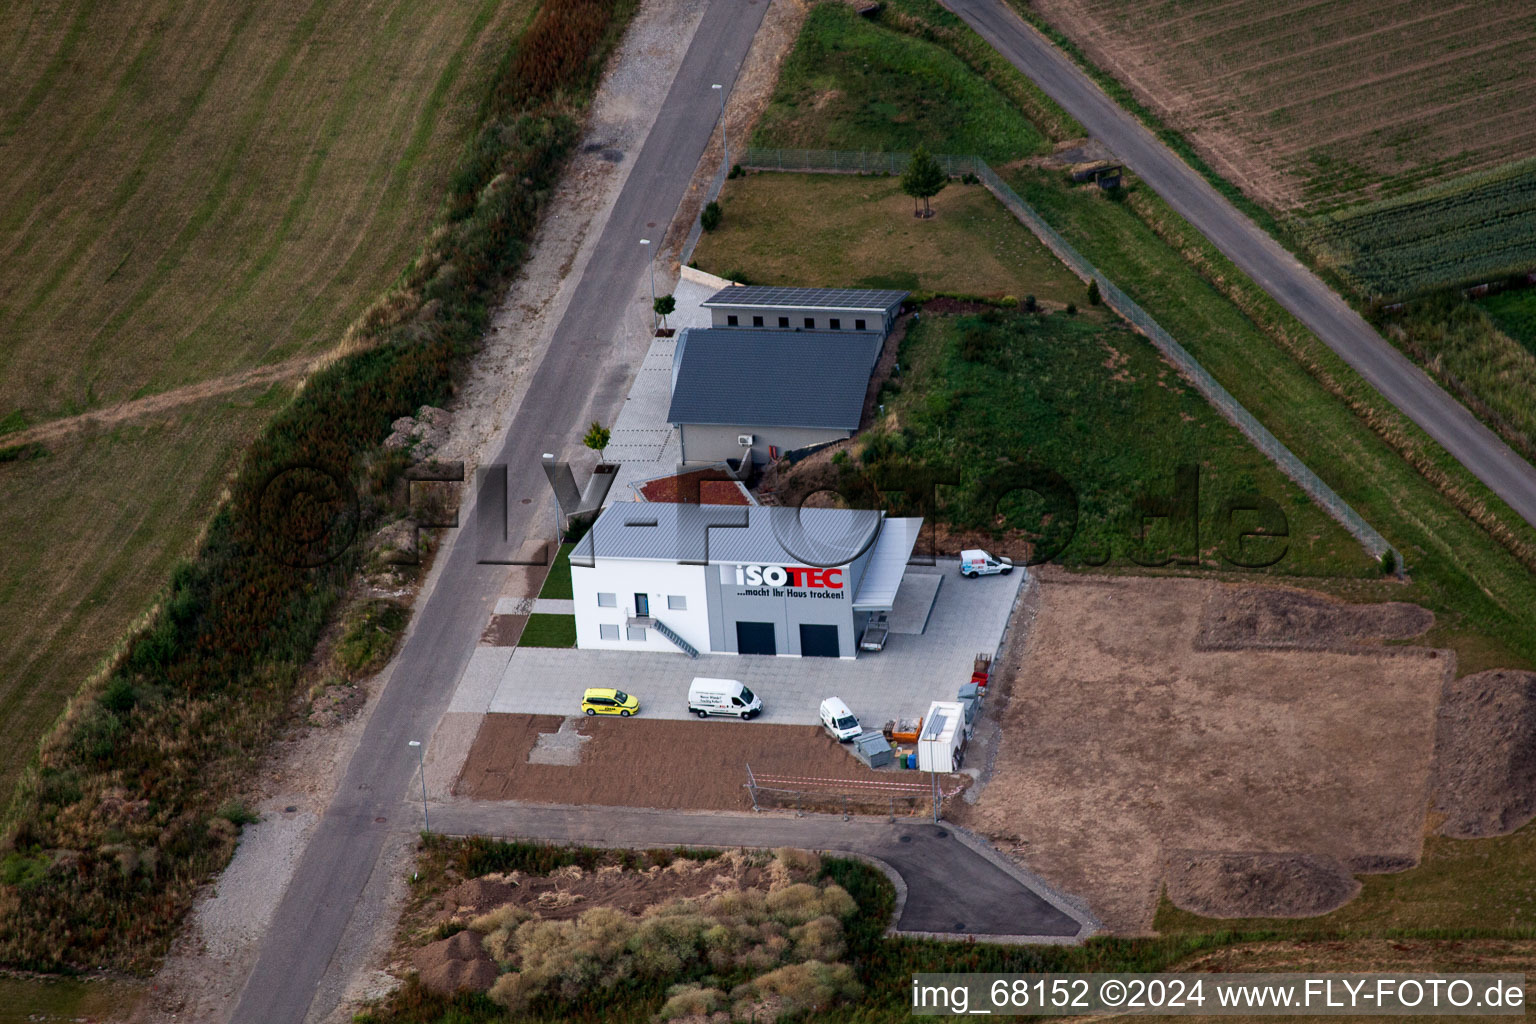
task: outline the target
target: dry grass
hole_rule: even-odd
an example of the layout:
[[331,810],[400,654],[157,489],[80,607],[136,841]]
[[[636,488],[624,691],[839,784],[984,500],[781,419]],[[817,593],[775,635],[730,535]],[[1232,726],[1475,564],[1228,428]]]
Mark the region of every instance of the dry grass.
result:
[[[348,323],[404,269],[424,238],[494,62],[529,6],[525,0],[484,0],[472,6],[331,0],[310,6],[162,0],[141,5],[6,5],[0,9],[0,142],[9,184],[0,201],[0,413],[31,425],[318,352],[336,343]],[[0,464],[0,636],[0,706],[13,741],[0,758],[0,792],[6,792],[63,703],[154,596],[175,560],[188,554],[242,448],[288,393],[283,385],[205,400],[50,444],[47,458]]]
[[1529,152],[1536,135],[1536,14],[1529,6],[1485,0],[1352,0],[1291,6],[1252,0],[1160,0],[1136,5],[1110,0],[1035,0],[1030,6],[1076,41],[1094,61],[1125,84],[1244,190],[1275,208],[1345,205],[1402,191],[1455,174],[1488,168]]
[[885,287],[975,295],[1024,297],[1029,294],[1054,305],[1085,301],[1082,284],[982,187],[953,182],[932,201],[937,216],[927,221],[914,218],[912,200],[901,192],[897,178],[765,173],[729,181],[721,194],[725,217],[720,228],[704,235],[696,251],[697,265],[714,273],[741,274],[756,284]]

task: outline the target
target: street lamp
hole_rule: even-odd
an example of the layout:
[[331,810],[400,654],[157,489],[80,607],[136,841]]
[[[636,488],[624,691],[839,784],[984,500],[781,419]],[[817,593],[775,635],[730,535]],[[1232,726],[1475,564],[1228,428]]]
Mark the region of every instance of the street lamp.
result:
[[[654,279],[654,259],[653,255],[648,255],[650,271],[650,281],[651,305],[653,316],[653,336],[655,335],[657,324],[655,308],[656,302],[656,297]],[[639,244],[649,247],[651,244],[650,240],[642,238]],[[647,249],[648,254],[651,252]]]
[[430,823],[428,815],[427,796],[424,771],[424,755],[420,741],[413,740],[408,742],[408,746],[417,749],[422,794],[424,825],[424,831],[430,832]]
[[712,84],[711,89],[719,91],[721,103],[720,119],[722,131],[723,167],[729,168],[728,140],[726,132],[725,107],[725,92],[722,84]]

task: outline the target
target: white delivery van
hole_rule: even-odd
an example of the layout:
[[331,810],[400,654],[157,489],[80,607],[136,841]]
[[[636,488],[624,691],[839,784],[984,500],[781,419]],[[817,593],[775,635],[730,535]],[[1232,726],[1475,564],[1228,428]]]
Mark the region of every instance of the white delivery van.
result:
[[1009,558],[994,558],[982,549],[968,549],[961,552],[960,573],[967,578],[974,578],[980,575],[1007,574],[1011,572],[1014,566]]
[[925,771],[944,773],[957,771],[962,764],[964,748],[968,733],[963,706],[957,702],[932,702],[925,718],[917,744],[918,768]]
[[821,702],[820,709],[821,722],[831,735],[840,742],[847,742],[852,740],[862,732],[860,724],[846,704],[839,697],[829,697]]
[[690,684],[688,708],[702,718],[712,715],[727,715],[749,720],[762,712],[763,705],[761,701],[752,691],[737,680],[702,677],[695,677]]

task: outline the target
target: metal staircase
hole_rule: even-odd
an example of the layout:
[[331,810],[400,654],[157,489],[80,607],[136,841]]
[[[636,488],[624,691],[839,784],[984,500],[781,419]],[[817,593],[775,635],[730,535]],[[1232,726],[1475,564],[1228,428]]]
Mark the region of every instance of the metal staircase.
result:
[[659,619],[652,618],[651,622],[654,629],[691,658],[699,657],[699,651]]

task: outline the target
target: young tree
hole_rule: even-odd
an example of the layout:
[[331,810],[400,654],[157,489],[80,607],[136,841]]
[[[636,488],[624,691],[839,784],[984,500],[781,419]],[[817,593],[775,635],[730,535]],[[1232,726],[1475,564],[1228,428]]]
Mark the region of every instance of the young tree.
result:
[[700,222],[704,231],[711,232],[719,226],[723,218],[723,211],[718,201],[710,201],[702,210],[700,216]]
[[654,311],[661,319],[663,328],[666,328],[666,317],[675,311],[676,305],[674,295],[668,294],[655,298],[653,307]]
[[1090,279],[1087,292],[1087,298],[1090,305],[1098,306],[1101,301],[1101,295],[1097,279]]
[[584,445],[598,453],[601,460],[603,452],[610,442],[612,432],[597,421],[592,421],[583,439]]
[[919,145],[912,155],[911,159],[900,180],[903,192],[914,198],[914,204],[919,198],[924,202],[921,215],[925,218],[933,216],[928,200],[939,193],[948,184],[948,179],[939,163],[931,156],[923,145]]

